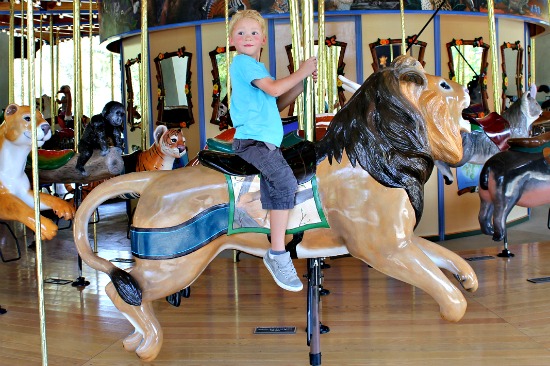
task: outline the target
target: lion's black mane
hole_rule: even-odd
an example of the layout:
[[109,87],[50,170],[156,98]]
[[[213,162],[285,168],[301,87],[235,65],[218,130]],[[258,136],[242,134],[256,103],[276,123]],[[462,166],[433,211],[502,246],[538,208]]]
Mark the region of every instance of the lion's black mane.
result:
[[415,211],[417,225],[422,215],[424,196],[424,185],[431,174],[434,164],[429,148],[425,122],[419,112],[402,94],[399,87],[399,77],[397,69],[387,68],[371,75],[355,93],[345,106],[335,115],[324,137],[316,143],[316,153],[319,162],[327,156],[331,165],[333,156],[339,164],[345,150],[351,163],[355,167],[357,163],[380,183],[389,187],[405,189]]

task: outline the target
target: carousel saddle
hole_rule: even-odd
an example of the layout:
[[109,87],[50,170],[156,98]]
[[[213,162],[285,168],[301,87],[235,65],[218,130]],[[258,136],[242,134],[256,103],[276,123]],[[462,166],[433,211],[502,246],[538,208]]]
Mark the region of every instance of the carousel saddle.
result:
[[[291,146],[282,148],[282,153],[285,159],[293,171],[296,178],[299,184],[309,181],[314,175],[316,171],[316,156],[314,143],[306,140],[303,140]],[[247,162],[235,154],[210,150],[201,150],[198,155],[198,159],[203,165],[231,176],[239,176],[256,175],[260,173],[257,168]]]
[[528,152],[535,153],[543,151],[543,149],[550,147],[550,132],[547,132],[533,137],[517,138],[512,138],[507,141],[509,145],[512,150]]
[[490,140],[494,142],[498,146],[499,150],[504,151],[508,149],[508,145],[507,142],[510,136],[510,125],[508,121],[499,114],[495,112],[490,112],[486,117],[474,119],[473,123],[480,125]]

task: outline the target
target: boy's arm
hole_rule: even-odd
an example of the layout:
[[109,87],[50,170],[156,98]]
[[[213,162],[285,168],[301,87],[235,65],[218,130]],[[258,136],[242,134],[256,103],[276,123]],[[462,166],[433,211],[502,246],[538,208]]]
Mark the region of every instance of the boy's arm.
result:
[[281,97],[286,93],[297,87],[298,84],[307,77],[317,71],[317,61],[315,57],[312,57],[304,62],[295,72],[283,78],[276,80],[274,80],[268,77],[254,80],[253,82],[255,86],[259,88],[266,93],[274,97]]
[[288,106],[295,101],[298,96],[303,92],[303,88],[304,86],[303,82],[298,82],[294,87],[282,95],[277,99],[277,106],[279,111],[283,110]]

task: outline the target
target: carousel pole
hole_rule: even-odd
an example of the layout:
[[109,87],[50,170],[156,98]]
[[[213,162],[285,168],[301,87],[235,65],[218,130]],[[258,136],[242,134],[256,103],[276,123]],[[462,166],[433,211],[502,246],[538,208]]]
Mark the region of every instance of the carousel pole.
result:
[[225,19],[226,41],[226,55],[225,53],[227,71],[226,84],[226,90],[227,104],[228,108],[230,107],[231,93],[231,80],[229,70],[231,59],[230,55],[229,28],[229,0],[225,0]]
[[149,72],[148,27],[148,14],[147,10],[148,0],[141,0],[141,58],[143,66],[141,68],[141,86],[140,91],[142,118],[142,134],[141,147],[144,152],[147,147],[147,134],[149,127]]
[[54,53],[54,49],[55,41],[53,29],[53,13],[50,17],[49,28],[50,50],[50,69],[51,91],[50,105],[51,113],[51,118],[50,122],[52,134],[56,133],[55,132],[55,125],[57,116],[55,104],[56,96],[55,82],[54,75],[55,68]]
[[[90,0],[89,3],[89,67],[89,115],[91,119],[93,115],[93,94],[94,86],[93,63],[93,33],[92,4],[92,0]],[[94,210],[92,222],[93,222],[93,238],[94,246],[93,250],[95,254],[98,252],[98,245],[97,224],[99,220],[98,211]]]
[[[40,20],[39,21],[39,29],[40,49],[39,70],[39,93],[38,93],[40,97],[39,100],[39,109],[42,113],[43,110],[42,91],[42,84],[43,74],[42,70],[43,66],[43,56],[42,58],[43,50],[43,33],[42,28],[43,26],[42,15],[39,15]],[[36,96],[32,96],[30,97],[34,97]]]
[[[302,40],[300,28],[299,11],[299,7],[298,0],[289,0],[290,16],[290,23],[292,31],[292,44],[293,66],[294,70],[298,70],[301,60],[303,60]],[[304,117],[301,111],[303,111],[303,106],[304,98],[302,94],[296,99],[295,108],[298,117],[299,129],[305,130],[304,121]]]
[[14,60],[15,54],[14,43],[15,23],[14,18],[15,12],[14,5],[14,1],[10,0],[9,34],[8,57],[8,103],[15,103],[14,90],[14,82],[15,78],[14,71]]
[[[318,78],[316,88],[316,92],[315,113],[325,113],[325,92],[328,103],[329,110],[332,111],[333,100],[332,85],[329,85],[328,68],[326,67],[328,63],[327,53],[328,49],[325,45],[325,28],[324,26],[325,22],[324,1],[320,1],[318,4],[318,45],[317,49],[318,67]],[[332,78],[330,78],[331,82]]]
[[400,13],[401,25],[402,35],[401,50],[401,54],[405,55],[407,51],[406,39],[405,24],[404,2],[405,1],[401,0],[400,0]]
[[501,97],[498,90],[497,86],[501,84],[499,83],[498,66],[498,55],[497,51],[499,48],[496,41],[496,30],[494,8],[494,0],[487,0],[488,16],[489,25],[490,41],[490,46],[492,62],[492,73],[493,91],[493,95],[494,111],[500,114],[501,110]]
[[24,22],[25,18],[24,13],[24,1],[21,1],[21,30],[20,34],[21,38],[20,51],[21,49],[21,58],[20,56],[21,64],[21,105],[26,105],[25,100],[25,90],[28,85],[25,81],[24,60],[24,56],[25,52],[24,43],[25,25]]
[[[80,0],[73,0],[73,36],[74,58],[74,91],[73,95],[74,109],[73,117],[74,123],[74,149],[78,154],[78,143],[80,139],[82,108],[82,95],[81,48],[80,15],[81,7]],[[78,266],[79,276],[72,284],[73,287],[84,287],[90,284],[90,282],[86,280],[82,272],[83,267],[80,255],[78,255]],[[81,193],[82,185],[78,183],[75,186],[74,204],[77,210],[82,200]]]
[[[45,312],[42,261],[42,250],[41,231],[39,187],[38,166],[37,136],[36,121],[36,113],[31,113],[32,139],[32,148],[31,152],[32,160],[34,208],[35,220],[36,264],[38,295],[38,299],[40,322],[41,347],[42,357],[42,365],[48,365]],[[34,26],[33,3],[29,0],[27,3],[27,16],[28,42],[27,47],[28,65],[29,87],[29,96],[35,96],[35,74],[34,53],[35,49],[34,38]],[[34,97],[30,97],[30,111],[36,110],[36,101]]]

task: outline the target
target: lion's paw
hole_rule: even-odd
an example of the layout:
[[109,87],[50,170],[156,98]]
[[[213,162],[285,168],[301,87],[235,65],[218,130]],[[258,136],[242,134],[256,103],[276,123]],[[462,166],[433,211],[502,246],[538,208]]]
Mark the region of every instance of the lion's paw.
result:
[[58,230],[58,226],[51,220],[43,216],[41,216],[41,239],[44,240],[49,240],[53,239],[56,235]]
[[137,331],[135,331],[135,332],[127,336],[123,341],[123,346],[125,350],[130,351],[136,351],[143,339],[143,338],[142,334]]

